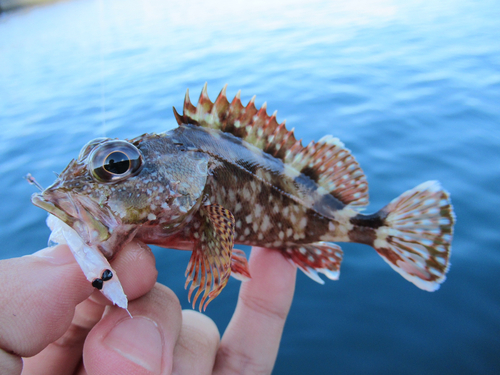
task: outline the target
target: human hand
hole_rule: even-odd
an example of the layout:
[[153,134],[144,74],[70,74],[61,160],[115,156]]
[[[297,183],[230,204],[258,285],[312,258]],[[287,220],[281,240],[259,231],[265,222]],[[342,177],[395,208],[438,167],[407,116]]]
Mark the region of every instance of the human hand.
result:
[[255,248],[250,259],[250,268],[253,279],[242,285],[237,309],[221,341],[215,323],[205,315],[189,310],[182,311],[178,299],[170,289],[155,283],[156,275],[153,256],[147,247],[131,243],[111,262],[130,300],[129,309],[134,318],[130,319],[126,311],[115,307],[105,307],[106,300],[90,286],[66,246],[62,245],[32,256],[0,261],[0,374],[20,374],[22,366],[21,357],[34,356],[24,359],[24,374],[187,374],[270,373],[275,362],[284,323],[292,300],[295,281],[295,268],[276,251]]

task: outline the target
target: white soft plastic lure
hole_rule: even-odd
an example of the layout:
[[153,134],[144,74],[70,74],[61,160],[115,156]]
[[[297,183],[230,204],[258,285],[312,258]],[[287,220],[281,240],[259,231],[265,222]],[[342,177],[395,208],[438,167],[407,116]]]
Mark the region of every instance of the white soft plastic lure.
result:
[[99,290],[114,304],[128,311],[128,300],[117,275],[110,265],[108,261],[96,247],[87,246],[83,241],[76,231],[55,216],[50,214],[47,219],[47,224],[52,231],[48,243],[67,244],[86,277],[94,285],[96,280],[102,280],[102,276],[105,271],[112,271],[111,278],[102,282],[102,288]]

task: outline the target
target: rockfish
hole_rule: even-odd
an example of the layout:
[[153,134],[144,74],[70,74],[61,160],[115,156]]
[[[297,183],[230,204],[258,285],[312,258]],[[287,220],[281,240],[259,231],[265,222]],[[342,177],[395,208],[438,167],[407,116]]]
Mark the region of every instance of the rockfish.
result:
[[73,228],[87,245],[96,247],[109,259],[132,239],[164,247],[193,251],[186,272],[190,299],[194,290],[193,308],[201,293],[200,310],[220,293],[232,275],[240,279],[251,278],[244,252],[233,248],[234,244],[261,246],[278,251],[314,280],[323,284],[318,272],[333,280],[338,279],[343,253],[340,247],[332,242],[355,242],[372,246],[393,269],[421,289],[434,292],[444,280],[449,264],[454,216],[448,193],[435,181],[428,181],[404,193],[376,213],[367,215],[360,212],[368,203],[368,187],[365,175],[348,149],[336,138],[328,136],[304,146],[285,125],[266,113],[266,104],[257,110],[253,98],[246,106],[242,105],[239,92],[230,104],[227,99],[225,86],[213,104],[209,99],[205,84],[196,107],[192,105],[187,91],[182,116],[173,109],[179,127],[162,134],[145,134],[130,140],[98,138],[84,145],[77,159],[71,161],[53,184],[42,192],[33,195],[32,202],[54,215]]

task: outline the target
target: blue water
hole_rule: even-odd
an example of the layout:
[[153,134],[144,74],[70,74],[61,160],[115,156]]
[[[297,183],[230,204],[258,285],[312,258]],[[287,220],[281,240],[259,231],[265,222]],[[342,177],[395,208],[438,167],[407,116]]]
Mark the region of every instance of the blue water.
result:
[[[498,208],[500,204],[500,2],[492,0],[475,1],[447,0],[437,2],[413,0],[345,1],[234,1],[224,5],[214,0],[178,2],[123,0],[90,1],[76,0],[0,15],[0,223],[1,259],[31,253],[45,246],[49,232],[45,225],[45,213],[29,203],[34,189],[21,178],[30,171],[44,187],[54,181],[53,171],[60,172],[88,140],[101,136],[128,138],[147,132],[162,132],[176,126],[170,107],[181,108],[186,87],[195,102],[205,81],[212,99],[227,82],[229,98],[241,89],[244,104],[256,93],[258,106],[267,101],[269,113],[278,108],[278,120],[287,122],[305,142],[333,133],[351,149],[367,175],[372,199],[368,212],[373,212],[404,191],[424,181],[438,178],[451,194],[458,218],[448,279],[437,293],[422,292],[396,274],[368,246],[344,244],[345,257],[340,280],[320,286],[300,273],[294,301],[285,330],[274,374],[441,374],[500,373],[500,249]],[[187,294],[182,287],[189,253],[155,249],[160,281],[173,289],[187,308]],[[206,312],[224,331],[236,304],[239,282],[233,279]]]

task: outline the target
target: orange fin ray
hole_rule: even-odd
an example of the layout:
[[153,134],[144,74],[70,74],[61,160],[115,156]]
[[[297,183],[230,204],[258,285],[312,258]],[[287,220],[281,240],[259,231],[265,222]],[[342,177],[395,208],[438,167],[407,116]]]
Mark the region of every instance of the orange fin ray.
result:
[[231,257],[231,276],[241,281],[247,281],[251,279],[251,274],[250,276],[249,268],[245,253],[241,250],[237,249],[233,249]]
[[221,206],[215,204],[200,207],[200,217],[202,224],[200,228],[199,239],[196,243],[191,256],[186,272],[187,277],[186,281],[185,288],[191,283],[187,300],[191,301],[191,297],[194,291],[198,288],[193,298],[193,309],[199,297],[201,296],[199,310],[205,310],[207,306],[222,290],[225,286],[231,273],[231,268],[234,226],[234,218],[232,214]]
[[324,242],[311,243],[313,244],[297,245],[286,248],[284,252],[285,256],[309,277],[320,284],[324,284],[324,281],[319,277],[318,273],[322,273],[331,280],[338,280],[340,272],[340,265],[343,257],[343,253],[340,247],[336,244]]

